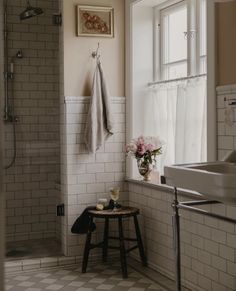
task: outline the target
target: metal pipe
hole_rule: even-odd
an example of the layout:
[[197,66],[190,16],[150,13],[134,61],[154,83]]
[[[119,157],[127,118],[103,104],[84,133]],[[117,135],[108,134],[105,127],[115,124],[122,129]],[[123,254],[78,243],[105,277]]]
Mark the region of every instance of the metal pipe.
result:
[[[213,213],[210,212],[205,210],[196,208],[191,206],[185,205],[183,203],[179,203],[177,207],[179,208],[177,209],[183,209],[191,211],[197,213],[207,216],[211,217],[225,221],[236,224],[236,219],[234,219],[220,215]],[[211,204],[211,201],[209,201],[209,204]],[[207,204],[206,202],[205,204]]]
[[191,201],[181,202],[178,204],[190,206],[194,205],[192,206],[203,205],[215,204],[219,204],[222,202],[211,200],[213,201],[209,200],[199,200],[195,201]]
[[177,193],[177,189],[178,188],[174,187],[174,197],[175,195],[174,201],[172,205],[172,207],[174,211],[172,218],[173,228],[174,249],[175,251],[175,264],[176,268],[175,272],[176,280],[176,291],[181,291],[181,258],[180,239],[180,223],[179,210],[178,205],[179,205]]
[[[13,130],[13,156],[10,162],[6,167],[5,165],[5,169],[8,169],[13,166],[16,160],[16,124],[17,120],[15,116],[14,115],[14,97],[12,101],[13,103],[11,112],[10,113],[9,106],[9,80],[13,80],[13,72],[9,72],[8,48],[8,39],[7,18],[7,0],[5,0],[4,3],[4,96],[4,103],[5,101],[4,108],[4,121],[8,122],[12,122]],[[13,92],[13,88],[12,86],[12,90]]]

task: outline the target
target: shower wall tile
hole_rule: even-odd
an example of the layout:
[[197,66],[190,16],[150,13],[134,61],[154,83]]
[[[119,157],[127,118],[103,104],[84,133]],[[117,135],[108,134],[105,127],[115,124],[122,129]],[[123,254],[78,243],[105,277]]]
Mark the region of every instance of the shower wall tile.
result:
[[[69,256],[82,255],[85,239],[85,235],[73,235],[70,230],[73,223],[88,205],[95,205],[99,198],[105,198],[110,199],[109,193],[109,189],[116,186],[121,189],[121,203],[128,204],[128,195],[125,191],[124,182],[125,160],[124,144],[125,138],[125,98],[122,97],[112,98],[112,110],[115,121],[115,134],[106,141],[104,146],[99,149],[96,154],[89,154],[85,146],[83,137],[86,119],[89,106],[89,97],[66,97],[62,104],[64,115],[61,116],[61,126],[62,140],[61,157],[63,165],[62,167],[61,180],[66,206],[66,217],[64,220],[64,228],[65,254]],[[101,238],[101,232],[103,228],[103,223],[97,223],[96,239]],[[115,227],[111,225],[111,231],[116,231]]]
[[[58,198],[58,202],[65,204],[65,211],[66,215],[63,217],[57,217],[56,224],[56,238],[61,241],[61,245],[63,254],[67,253],[66,249],[67,243],[66,233],[67,217],[67,207],[65,202],[67,201],[66,194],[67,194],[66,183],[67,178],[66,177],[66,173],[67,167],[65,159],[66,140],[65,119],[65,115],[64,92],[64,26],[62,25],[59,31],[59,85],[60,107],[60,165],[61,163],[60,172],[60,183],[57,184],[57,188],[61,191],[59,191],[60,196]],[[63,11],[63,1],[59,0],[59,11]]]
[[[59,46],[59,28],[52,25],[52,14],[59,11],[59,0],[44,0],[30,3],[42,7],[44,14],[34,18],[23,21],[19,21],[19,14],[25,9],[26,1],[14,1],[8,1],[9,63],[14,61],[14,78],[10,85],[10,103],[12,107],[14,98],[15,114],[19,120],[16,125],[16,136],[17,156],[15,165],[6,171],[5,180],[7,220],[7,240],[15,240],[56,236],[59,240],[60,235],[55,232],[60,232],[60,228],[57,224],[56,211],[56,205],[60,199],[60,191],[56,186],[60,178],[60,142],[59,127],[60,107],[59,84],[59,60],[58,56]],[[11,124],[5,124],[5,164],[9,163],[13,154],[13,128]],[[15,58],[18,49],[22,49],[23,59]]]

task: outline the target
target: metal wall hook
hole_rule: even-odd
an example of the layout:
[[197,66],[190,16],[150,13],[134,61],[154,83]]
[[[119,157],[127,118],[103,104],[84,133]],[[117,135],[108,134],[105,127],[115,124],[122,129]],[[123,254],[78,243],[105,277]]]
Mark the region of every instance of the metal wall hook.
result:
[[99,41],[98,44],[96,51],[94,51],[92,52],[92,56],[93,58],[97,58],[98,61],[100,57],[99,51],[100,45]]

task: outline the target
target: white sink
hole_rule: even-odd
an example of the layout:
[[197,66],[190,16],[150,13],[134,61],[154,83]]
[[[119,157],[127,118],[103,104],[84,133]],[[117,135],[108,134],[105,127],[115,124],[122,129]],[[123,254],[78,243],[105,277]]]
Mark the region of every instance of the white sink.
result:
[[170,166],[166,166],[164,169],[164,175],[166,179],[166,184],[172,186],[179,188],[182,188],[198,192],[208,199],[216,200],[227,204],[236,205],[236,163],[226,161],[224,162],[201,163],[191,164],[186,164]]

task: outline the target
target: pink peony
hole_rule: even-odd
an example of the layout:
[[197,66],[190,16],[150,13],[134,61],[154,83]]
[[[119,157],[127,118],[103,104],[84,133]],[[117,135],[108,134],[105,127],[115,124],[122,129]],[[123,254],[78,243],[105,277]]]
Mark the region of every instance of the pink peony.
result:
[[146,151],[152,152],[154,149],[154,145],[150,143],[148,144],[146,144],[145,149],[146,147]]
[[137,148],[136,144],[131,142],[132,143],[127,144],[126,147],[126,153],[130,153],[135,154],[137,150]]
[[144,155],[144,154],[146,151],[145,145],[143,144],[138,144],[137,148],[137,152],[140,156]]
[[137,145],[142,145],[146,142],[145,141],[143,136],[139,136],[141,137],[138,137],[137,141]]

